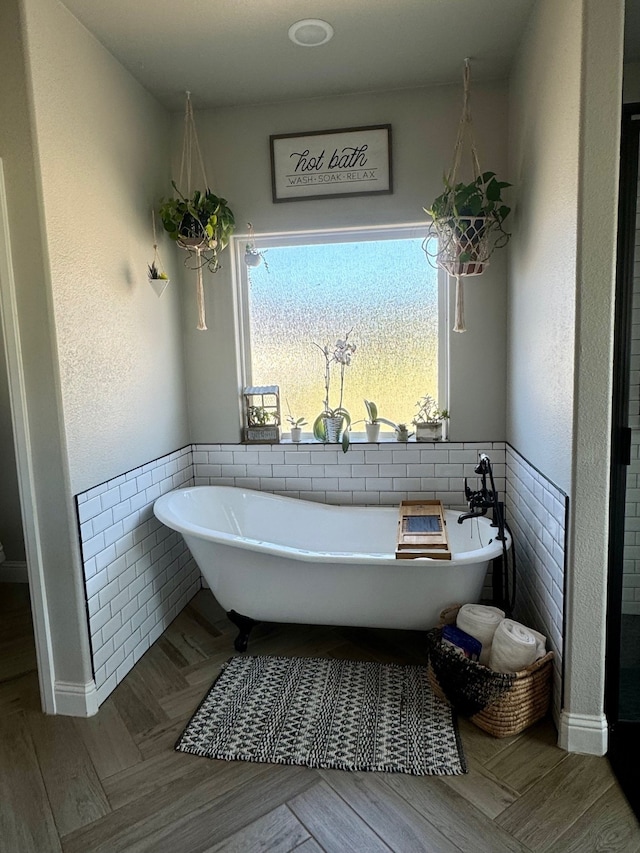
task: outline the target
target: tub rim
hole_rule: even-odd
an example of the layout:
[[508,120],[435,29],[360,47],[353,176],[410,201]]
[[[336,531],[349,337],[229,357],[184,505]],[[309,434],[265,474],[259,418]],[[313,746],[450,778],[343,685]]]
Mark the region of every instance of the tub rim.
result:
[[[223,485],[198,485],[178,487],[157,498],[153,506],[154,515],[160,522],[186,537],[190,535],[216,544],[308,562],[343,564],[362,564],[403,566],[437,564],[450,567],[469,565],[492,560],[503,555],[503,543],[492,537],[486,546],[470,551],[452,552],[451,561],[428,557],[397,559],[395,553],[353,552],[307,550],[213,530],[178,517],[167,506],[176,495],[190,494],[203,489],[225,490],[243,494],[254,495],[281,502],[307,503],[322,510],[341,511],[354,508],[359,511],[397,513],[397,506],[361,506],[325,504],[248,488]],[[462,511],[444,507],[448,523]],[[491,526],[489,516],[479,516],[476,521],[484,526]],[[507,551],[511,546],[511,535],[505,530]]]

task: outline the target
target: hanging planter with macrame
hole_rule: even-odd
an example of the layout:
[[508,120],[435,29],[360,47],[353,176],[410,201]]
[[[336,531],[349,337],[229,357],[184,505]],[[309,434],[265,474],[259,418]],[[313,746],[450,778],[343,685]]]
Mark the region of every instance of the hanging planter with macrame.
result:
[[151,210],[152,220],[153,241],[154,255],[152,263],[148,265],[148,278],[149,282],[157,296],[161,297],[169,282],[169,278],[165,271],[160,257],[157,240],[155,216],[155,211]]
[[[198,330],[206,330],[203,278],[203,268],[215,273],[220,268],[219,255],[226,247],[235,229],[235,219],[225,199],[216,196],[209,188],[196,132],[190,93],[186,92],[185,123],[180,175],[180,186],[187,189],[185,195],[172,180],[177,196],[161,202],[160,217],[166,231],[187,254],[185,265],[197,272]],[[203,189],[192,189],[195,156],[201,172]]]
[[256,267],[263,263],[268,272],[268,265],[263,252],[256,247],[254,230],[252,224],[248,221],[248,239],[245,245],[244,261],[247,267]]
[[[456,279],[456,311],[454,331],[465,332],[463,278],[481,275],[488,265],[493,252],[507,244],[511,235],[504,230],[503,224],[511,209],[501,199],[502,191],[511,184],[497,180],[495,172],[481,172],[475,144],[470,106],[470,72],[469,61],[465,59],[464,78],[464,100],[451,169],[444,179],[444,190],[425,211],[433,219],[422,247],[432,265],[441,268]],[[466,143],[469,147],[473,180],[468,184],[457,180]]]

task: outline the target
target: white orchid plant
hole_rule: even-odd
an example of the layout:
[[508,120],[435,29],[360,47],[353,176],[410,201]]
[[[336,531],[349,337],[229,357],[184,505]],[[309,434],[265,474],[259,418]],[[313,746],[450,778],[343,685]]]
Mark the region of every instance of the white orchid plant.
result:
[[[332,349],[327,345],[321,346],[314,342],[315,346],[322,352],[325,362],[324,382],[325,386],[325,397],[323,403],[323,410],[313,423],[313,433],[316,440],[327,441],[325,419],[329,417],[341,417],[343,421],[342,446],[344,453],[349,449],[349,428],[351,424],[351,415],[343,405],[345,373],[346,368],[351,364],[352,357],[356,350],[356,344],[349,341],[351,330],[345,334],[344,339],[338,339]],[[339,374],[339,393],[338,404],[334,409],[330,405],[330,391],[332,375],[332,369],[335,365]]]

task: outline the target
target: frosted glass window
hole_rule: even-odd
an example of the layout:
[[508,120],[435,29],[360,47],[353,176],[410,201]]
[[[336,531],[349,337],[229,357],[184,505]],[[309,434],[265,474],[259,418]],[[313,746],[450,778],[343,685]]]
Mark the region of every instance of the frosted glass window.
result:
[[[416,412],[416,400],[428,393],[445,406],[446,402],[439,393],[439,299],[437,273],[429,264],[421,247],[422,238],[360,239],[351,237],[349,241],[289,245],[257,244],[268,264],[247,269],[246,325],[248,329],[247,382],[253,385],[280,385],[283,419],[289,412],[308,421],[310,427],[323,408],[325,359],[317,345],[333,350],[336,341],[349,333],[349,342],[357,346],[350,365],[345,368],[343,404],[356,422],[366,417],[364,398],[376,403],[379,415],[392,421],[410,423]],[[340,399],[340,370],[332,365],[329,406],[338,407]],[[354,428],[364,433],[363,423]]]

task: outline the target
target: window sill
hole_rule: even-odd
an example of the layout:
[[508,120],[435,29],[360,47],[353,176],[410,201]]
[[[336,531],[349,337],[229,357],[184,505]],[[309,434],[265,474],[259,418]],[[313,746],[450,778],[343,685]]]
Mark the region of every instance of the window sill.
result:
[[[350,437],[350,445],[367,445],[373,447],[380,445],[431,444],[447,444],[449,440],[447,437],[437,441],[422,441],[418,442],[415,437],[411,437],[407,442],[401,442],[391,436],[381,436],[377,442],[369,442],[365,434],[352,434]],[[284,445],[320,445],[324,446],[330,444],[340,447],[341,442],[323,442],[316,439],[312,436],[303,436],[300,441],[294,442],[288,437],[283,436],[278,443]]]

